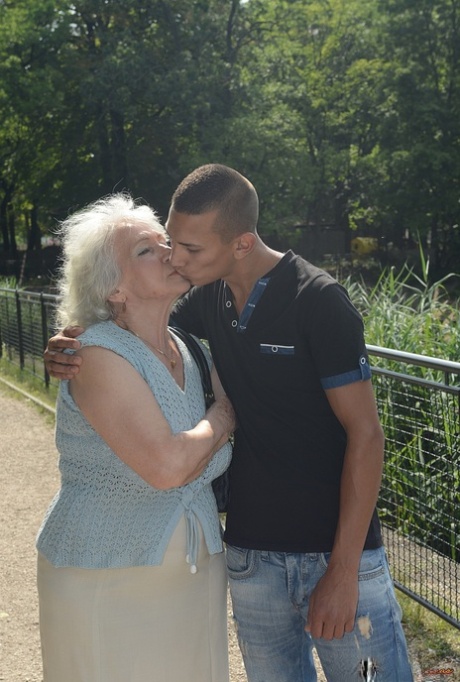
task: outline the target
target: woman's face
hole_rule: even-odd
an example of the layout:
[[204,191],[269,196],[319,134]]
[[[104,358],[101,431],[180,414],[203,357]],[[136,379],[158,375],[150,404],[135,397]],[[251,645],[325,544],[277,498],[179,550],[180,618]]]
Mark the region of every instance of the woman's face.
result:
[[166,241],[165,235],[146,225],[133,225],[119,230],[115,237],[115,251],[122,276],[117,290],[126,297],[126,301],[130,303],[154,299],[161,299],[171,302],[190,289],[190,282],[180,275],[170,264],[170,248]]

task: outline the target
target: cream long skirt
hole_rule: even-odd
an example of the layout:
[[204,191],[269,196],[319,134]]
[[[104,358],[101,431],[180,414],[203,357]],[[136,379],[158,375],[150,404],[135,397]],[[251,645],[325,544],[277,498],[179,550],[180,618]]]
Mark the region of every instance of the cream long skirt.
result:
[[228,682],[228,650],[226,604],[227,577],[224,553],[209,556],[203,537],[201,539],[197,573],[193,574],[185,560],[185,523],[183,518],[174,533],[161,566],[101,570],[97,569],[55,568],[40,553],[38,557],[38,583],[44,682]]

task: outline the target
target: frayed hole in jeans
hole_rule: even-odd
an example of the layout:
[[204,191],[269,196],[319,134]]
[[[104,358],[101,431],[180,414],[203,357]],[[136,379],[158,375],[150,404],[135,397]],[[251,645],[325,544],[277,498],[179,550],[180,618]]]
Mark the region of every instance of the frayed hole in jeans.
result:
[[367,682],[375,682],[377,678],[377,667],[375,662],[370,658],[360,661],[360,673],[361,679]]

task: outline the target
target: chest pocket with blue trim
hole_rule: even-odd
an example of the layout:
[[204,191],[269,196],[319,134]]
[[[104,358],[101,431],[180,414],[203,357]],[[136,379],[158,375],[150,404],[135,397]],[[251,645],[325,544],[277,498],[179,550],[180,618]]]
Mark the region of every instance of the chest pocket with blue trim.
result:
[[261,354],[273,356],[281,356],[295,355],[295,346],[280,345],[274,344],[268,344],[260,343],[260,350]]

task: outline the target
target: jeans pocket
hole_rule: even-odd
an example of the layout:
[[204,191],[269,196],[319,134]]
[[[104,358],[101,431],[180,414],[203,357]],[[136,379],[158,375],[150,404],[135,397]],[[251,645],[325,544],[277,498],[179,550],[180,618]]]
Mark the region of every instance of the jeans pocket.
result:
[[242,580],[250,577],[255,572],[257,563],[257,555],[254,550],[227,545],[226,551],[227,565],[229,578],[235,580]]
[[[386,571],[386,560],[384,550],[382,547],[377,549],[369,550],[364,550],[361,557],[359,570],[358,573],[358,580],[363,581],[370,580],[384,575]],[[324,553],[320,555],[320,561],[324,568],[326,570],[331,554],[329,553]]]
[[386,571],[386,561],[383,547],[373,550],[364,550],[362,554],[358,575],[358,580],[361,581],[370,580],[384,575]]

